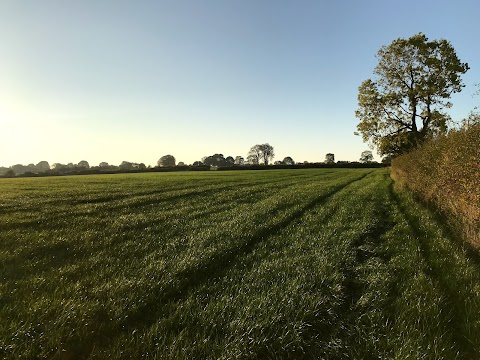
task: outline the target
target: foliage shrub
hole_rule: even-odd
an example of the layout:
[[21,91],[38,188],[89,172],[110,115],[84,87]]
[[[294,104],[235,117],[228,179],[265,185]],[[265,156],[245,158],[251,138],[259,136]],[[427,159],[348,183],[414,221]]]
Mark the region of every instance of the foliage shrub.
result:
[[452,131],[447,134],[434,139],[406,154],[397,158],[392,161],[392,178],[402,186],[406,186],[419,196],[425,201],[432,204],[451,219],[455,228],[461,232],[462,236],[476,246],[480,246],[480,123],[468,128]]

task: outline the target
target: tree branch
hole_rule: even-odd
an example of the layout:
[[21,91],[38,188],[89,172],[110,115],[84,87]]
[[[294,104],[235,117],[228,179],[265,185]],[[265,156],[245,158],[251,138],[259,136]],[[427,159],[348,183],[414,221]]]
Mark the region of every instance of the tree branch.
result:
[[401,128],[397,130],[385,135],[386,136],[390,136],[395,135],[403,131],[404,130],[408,129],[408,127],[404,127],[402,128]]
[[411,129],[412,128],[411,125],[408,124],[403,121],[395,114],[390,114],[385,108],[381,109],[384,111],[387,116],[388,117],[395,122],[403,126]]

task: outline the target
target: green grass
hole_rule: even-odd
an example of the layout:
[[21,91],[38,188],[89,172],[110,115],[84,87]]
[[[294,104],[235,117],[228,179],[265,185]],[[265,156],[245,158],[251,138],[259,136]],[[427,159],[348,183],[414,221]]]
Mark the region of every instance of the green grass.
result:
[[457,242],[432,212],[415,201],[408,193],[395,191],[386,169],[313,169],[307,170],[109,175],[49,178],[1,179],[0,187],[0,357],[8,358],[102,359],[107,358],[210,359],[347,359],[480,359],[480,263],[478,254]]

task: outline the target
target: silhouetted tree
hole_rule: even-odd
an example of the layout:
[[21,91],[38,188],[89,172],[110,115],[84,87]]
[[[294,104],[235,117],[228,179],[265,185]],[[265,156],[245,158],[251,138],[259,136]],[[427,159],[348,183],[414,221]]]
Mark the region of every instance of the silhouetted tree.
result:
[[273,159],[275,155],[273,146],[272,146],[267,143],[265,144],[260,145],[261,157],[263,161],[264,165],[268,165],[270,160],[272,160]]
[[108,168],[110,165],[106,162],[100,162],[99,167],[102,168]]
[[205,165],[212,166],[227,166],[231,165],[230,163],[226,161],[223,154],[216,154],[206,157],[203,158],[203,162]]
[[231,156],[229,156],[226,158],[225,159],[226,166],[230,166],[234,165],[235,161],[233,157]]
[[170,155],[164,155],[158,160],[157,165],[161,167],[171,167],[175,166],[176,161],[174,156]]
[[333,153],[327,153],[325,157],[325,163],[327,164],[331,164],[335,163],[335,157]]
[[430,41],[424,34],[420,33],[407,39],[401,38],[394,41],[388,46],[383,46],[377,53],[378,63],[374,71],[377,79],[364,81],[359,88],[358,101],[359,107],[355,114],[361,120],[357,127],[364,141],[369,141],[376,146],[380,154],[400,154],[421,143],[426,139],[438,132],[446,130],[446,122],[449,117],[443,110],[451,106],[449,100],[452,94],[459,92],[464,86],[460,78],[469,68],[468,63],[461,63],[452,45],[445,39]]
[[177,166],[185,166],[185,163],[183,162],[178,162]]
[[288,165],[294,165],[295,163],[293,159],[290,157],[288,156],[284,158],[282,162],[283,164]]
[[368,150],[366,150],[361,153],[360,161],[359,159],[359,161],[363,163],[368,163],[372,161],[373,160],[373,156],[372,151]]
[[267,143],[265,144],[258,144],[253,146],[249,151],[247,159],[250,164],[259,164],[262,160],[264,165],[268,165],[269,161],[273,159],[275,155],[273,146],[272,146]]
[[194,166],[202,166],[205,164],[201,161],[196,161],[191,165]]
[[143,163],[139,163],[138,165],[138,169],[143,170],[145,170],[147,168],[145,164]]
[[89,169],[90,167],[89,163],[85,160],[83,160],[79,162],[77,166],[82,168]]

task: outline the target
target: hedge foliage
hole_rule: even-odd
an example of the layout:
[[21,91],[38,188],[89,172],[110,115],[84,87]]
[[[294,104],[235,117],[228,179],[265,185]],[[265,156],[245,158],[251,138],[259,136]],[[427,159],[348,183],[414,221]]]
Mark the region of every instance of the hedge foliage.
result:
[[427,202],[432,204],[443,212],[447,216],[466,239],[476,246],[480,246],[480,124],[465,129],[455,130],[426,143],[409,153],[392,160],[392,178],[402,186],[406,186]]

